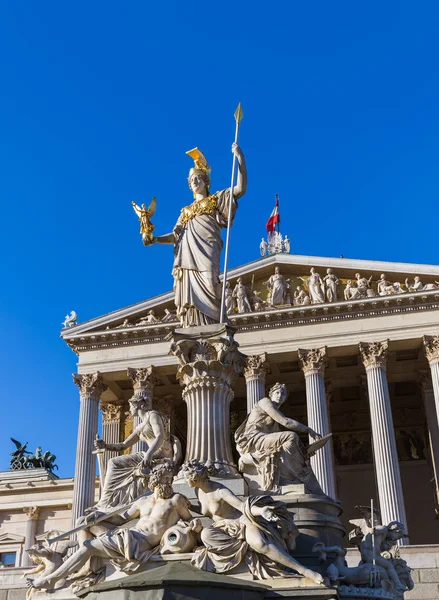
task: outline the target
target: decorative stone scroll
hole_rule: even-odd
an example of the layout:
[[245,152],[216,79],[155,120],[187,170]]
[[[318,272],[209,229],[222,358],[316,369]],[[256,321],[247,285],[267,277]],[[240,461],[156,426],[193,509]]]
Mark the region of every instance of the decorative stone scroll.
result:
[[101,374],[98,372],[94,373],[88,374],[73,374],[73,379],[74,383],[78,386],[81,400],[88,397],[95,399],[98,399],[103,392],[108,388],[103,382]]
[[215,467],[221,476],[232,476],[238,473],[233,461],[230,440],[230,424],[229,411],[230,403],[233,398],[232,382],[235,376],[243,372],[245,365],[245,357],[238,350],[238,345],[232,337],[233,330],[227,325],[219,324],[191,330],[177,330],[172,334],[170,352],[178,359],[180,366],[177,372],[177,378],[183,387],[183,398],[187,405],[188,415],[188,441],[185,461],[196,460]]
[[102,414],[102,419],[104,423],[116,421],[114,422],[120,422],[122,411],[122,406],[111,403],[100,403],[100,407]]
[[376,367],[386,368],[388,349],[388,339],[380,342],[374,342],[366,343],[360,342],[359,347],[362,361],[366,369]]

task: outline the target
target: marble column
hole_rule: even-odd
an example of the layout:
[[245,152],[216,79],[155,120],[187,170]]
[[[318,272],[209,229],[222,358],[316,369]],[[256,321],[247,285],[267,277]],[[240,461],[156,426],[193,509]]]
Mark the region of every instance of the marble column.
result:
[[439,422],[439,336],[425,336],[423,338],[425,354],[430,366],[431,375],[433,386],[433,390],[435,402],[437,418]]
[[233,461],[230,434],[230,403],[233,398],[232,382],[235,375],[242,373],[245,365],[245,357],[238,350],[238,345],[233,338],[233,329],[227,325],[219,324],[203,328],[192,328],[196,331],[182,329],[173,331],[171,341],[171,352],[178,360],[180,365],[176,375],[184,389],[182,395],[187,405],[188,423],[187,447],[185,461],[196,459],[205,464],[215,466],[219,477],[238,476],[236,465]]
[[[101,403],[100,406],[102,414],[102,439],[109,444],[116,444],[120,442],[121,415],[122,409],[121,405],[109,403]],[[119,451],[107,450],[102,454],[102,464],[105,475],[108,463],[111,458],[119,455]]]
[[[147,401],[149,408],[152,408],[152,403],[154,388],[156,384],[161,383],[155,369],[152,365],[144,368],[128,368],[127,373],[133,384],[134,394],[135,398],[141,398]],[[139,441],[132,448],[132,453],[143,451],[146,452],[148,448],[147,444],[145,442]],[[136,416],[133,423],[133,430],[139,425],[141,421],[140,417]]]
[[75,527],[76,519],[83,514],[86,508],[94,504],[96,477],[96,457],[93,453],[95,436],[98,432],[98,423],[99,401],[100,396],[107,388],[99,372],[93,374],[73,375],[74,382],[78,385],[80,393],[80,408],[77,445],[72,510],[72,523]]
[[429,371],[421,371],[419,374],[419,382],[423,399],[426,418],[428,428],[430,453],[432,466],[434,474],[435,492],[435,501],[436,511],[439,507],[439,430],[433,386],[431,375]]
[[[298,354],[302,369],[305,376],[308,426],[323,436],[330,434],[330,426],[329,413],[326,398],[324,372],[327,360],[325,347],[309,350],[299,349]],[[334,455],[333,456],[332,439],[324,447],[315,453],[311,458],[311,466],[324,493],[332,498],[336,498]],[[310,438],[310,442],[315,441]]]
[[25,567],[33,565],[33,563],[26,551],[33,545],[35,544],[35,538],[39,513],[39,508],[34,506],[23,508],[23,512],[27,515],[26,531],[25,535],[24,552],[22,558],[22,562],[21,566]]
[[[388,340],[380,342],[360,343],[359,348],[363,364],[366,370],[373,443],[375,468],[382,524],[386,525],[390,522],[396,520],[407,526],[402,486],[397,451],[395,434],[386,371],[386,365],[388,349]],[[399,545],[408,543],[407,538],[398,541]]]
[[267,352],[259,355],[247,356],[245,360],[245,365],[244,374],[246,382],[247,392],[247,413],[249,414],[258,401],[265,396],[265,380],[266,376],[270,371],[270,367],[267,358]]

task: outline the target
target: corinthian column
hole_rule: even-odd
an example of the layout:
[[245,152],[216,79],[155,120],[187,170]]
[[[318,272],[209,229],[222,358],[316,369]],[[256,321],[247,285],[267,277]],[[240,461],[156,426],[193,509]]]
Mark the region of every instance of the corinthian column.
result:
[[245,366],[244,373],[247,389],[247,413],[249,414],[258,401],[265,396],[265,379],[270,370],[269,364],[267,360],[267,352],[259,355],[247,356],[245,360]]
[[[305,376],[307,407],[308,426],[323,436],[330,434],[329,414],[326,399],[324,373],[327,360],[325,347],[321,348],[308,350],[299,349],[298,354],[302,369]],[[334,461],[333,456],[332,439],[310,459],[312,468],[321,487],[325,494],[332,498],[336,498]]]
[[230,326],[217,324],[204,328],[193,328],[199,331],[192,333],[188,330],[175,330],[172,337],[171,351],[178,359],[180,366],[177,372],[177,377],[184,388],[182,396],[187,405],[188,421],[187,447],[185,461],[196,459],[202,463],[214,466],[220,476],[233,476],[238,474],[232,456],[230,433],[230,403],[233,398],[231,384],[234,376],[242,372],[245,364],[244,357],[238,350],[238,344],[233,340]]
[[72,522],[74,527],[78,517],[84,514],[85,509],[94,504],[95,491],[96,459],[93,453],[94,447],[94,440],[98,431],[99,396],[106,390],[107,386],[103,382],[99,372],[93,374],[73,375],[74,382],[78,385],[80,393],[80,407],[74,485],[72,507]]
[[[152,408],[152,399],[155,385],[161,382],[154,367],[152,365],[144,368],[128,368],[127,373],[133,384],[134,393],[134,397],[137,398],[146,400],[150,409]],[[132,453],[143,451],[146,452],[148,448],[147,444],[145,442],[139,441],[132,447]],[[134,417],[133,428],[134,429],[142,422],[139,416]]]
[[436,511],[439,504],[439,430],[432,379],[429,371],[421,371],[419,374],[419,382],[423,398],[429,437],[429,443],[431,459],[435,482],[435,499]]
[[[100,406],[102,413],[102,439],[109,444],[116,444],[120,442],[120,428],[121,414],[122,406],[110,403],[101,403]],[[102,460],[103,468],[105,474],[107,466],[109,460],[119,454],[118,451],[108,450],[103,453]]]
[[[388,340],[380,342],[360,343],[359,347],[362,360],[366,370],[374,453],[375,468],[382,521],[385,525],[394,520],[401,522],[407,527],[402,486],[397,451],[396,442],[386,371],[386,366],[388,347]],[[405,539],[398,541],[399,545],[407,543]]]
[[30,507],[25,507],[23,510],[28,517],[26,525],[26,529],[25,538],[24,548],[25,552],[23,553],[22,564],[23,567],[29,566],[33,564],[29,556],[26,551],[35,543],[35,538],[37,523],[39,515],[39,508],[34,506]]
[[439,421],[439,336],[425,336],[423,338],[425,354],[430,366],[436,410],[437,418]]

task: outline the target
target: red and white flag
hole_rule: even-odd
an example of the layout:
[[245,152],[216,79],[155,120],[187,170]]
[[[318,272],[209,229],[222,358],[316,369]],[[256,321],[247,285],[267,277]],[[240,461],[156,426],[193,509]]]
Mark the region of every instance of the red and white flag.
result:
[[276,223],[280,223],[279,203],[279,199],[276,195],[276,203],[274,208],[266,224],[266,227],[268,234],[272,234],[275,230]]

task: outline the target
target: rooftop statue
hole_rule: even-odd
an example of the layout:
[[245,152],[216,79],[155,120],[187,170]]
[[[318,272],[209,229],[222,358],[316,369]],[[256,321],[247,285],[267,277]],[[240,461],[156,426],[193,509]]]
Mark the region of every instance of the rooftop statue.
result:
[[49,451],[42,453],[42,448],[38,446],[34,454],[26,450],[28,443],[23,444],[13,438],[10,438],[15,445],[17,449],[11,453],[10,469],[17,470],[39,468],[45,469],[51,472],[59,467],[55,464],[56,456]]
[[194,488],[201,507],[201,514],[212,519],[214,523],[201,531],[202,547],[197,548],[191,561],[192,565],[209,572],[227,573],[244,561],[255,579],[263,579],[285,575],[290,568],[320,585],[325,580],[320,574],[305,567],[293,558],[289,552],[295,549],[299,532],[294,522],[292,514],[287,511],[287,505],[268,496],[251,496],[242,501],[224,485],[209,479],[209,474],[214,474],[213,470],[197,461],[191,461],[183,466],[182,471],[190,487]]
[[289,395],[285,384],[276,383],[270,390],[269,396],[261,399],[254,407],[242,425],[236,430],[235,439],[237,448],[242,457],[250,456],[262,478],[262,489],[278,491],[280,486],[297,483],[304,483],[307,493],[324,494],[312,470],[307,452],[299,438],[298,433],[306,433],[316,440],[320,440],[322,436],[310,428],[292,419],[288,418],[281,412],[280,408]]
[[276,306],[281,305],[286,303],[286,298],[288,290],[288,283],[291,279],[286,279],[280,274],[280,270],[278,266],[275,267],[275,273],[263,284],[268,287],[267,304],[270,306]]
[[77,315],[75,311],[71,311],[70,315],[66,315],[65,318],[64,322],[62,324],[64,328],[72,327],[77,324]]
[[[220,256],[223,245],[221,233],[221,229],[227,227],[230,202],[230,188],[213,193],[210,192],[211,179],[210,174],[211,170],[204,155],[199,149],[195,148],[187,153],[194,161],[194,167],[189,171],[188,184],[194,196],[194,202],[182,209],[173,231],[165,235],[157,236],[142,234],[143,244],[148,245],[157,243],[174,245],[174,266],[173,270],[175,299],[177,314],[182,327],[188,327],[212,324],[220,321],[221,288],[219,280],[220,268]],[[239,146],[235,142],[232,146],[232,151],[238,162],[238,176],[234,191],[232,205],[232,219],[238,206],[237,200],[245,194],[247,183],[247,174],[244,156]]]

